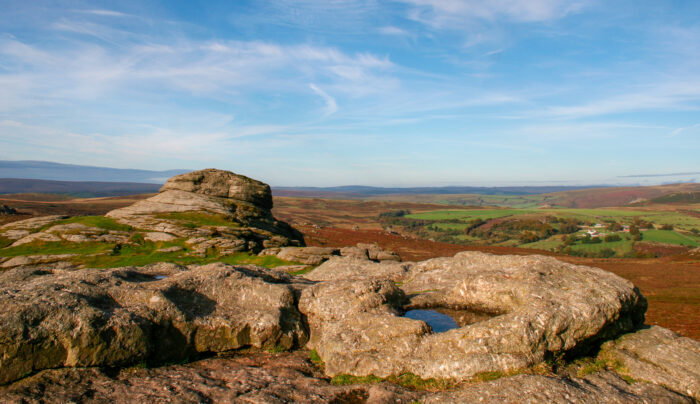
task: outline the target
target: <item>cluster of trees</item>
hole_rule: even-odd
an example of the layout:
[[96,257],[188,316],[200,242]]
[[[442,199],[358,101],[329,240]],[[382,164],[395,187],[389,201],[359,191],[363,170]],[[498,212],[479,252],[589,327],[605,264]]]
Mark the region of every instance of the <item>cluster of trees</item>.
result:
[[380,219],[383,218],[401,217],[411,214],[410,210],[394,210],[396,211],[392,211],[382,212],[378,215]]

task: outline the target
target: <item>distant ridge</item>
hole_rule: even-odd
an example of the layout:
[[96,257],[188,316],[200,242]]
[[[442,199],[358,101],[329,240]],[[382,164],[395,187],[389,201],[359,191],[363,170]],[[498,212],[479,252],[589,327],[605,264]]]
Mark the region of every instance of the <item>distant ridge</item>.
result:
[[86,181],[105,182],[117,182],[163,184],[169,177],[191,171],[183,169],[159,171],[132,169],[123,169],[89,166],[66,164],[42,161],[14,161],[0,160],[0,178],[29,179],[78,182]]
[[325,187],[272,187],[274,196],[323,197],[338,197],[359,198],[384,195],[437,195],[460,194],[505,195],[531,195],[605,187],[601,185],[579,186],[518,186],[496,187],[451,186],[443,187],[408,187],[404,188],[392,187],[376,187],[353,185],[349,186]]
[[54,194],[63,194],[78,197],[102,197],[131,195],[157,192],[162,184],[135,183],[127,182],[101,182],[87,181],[83,182],[42,180],[9,178],[0,178],[0,194],[27,194],[31,193]]

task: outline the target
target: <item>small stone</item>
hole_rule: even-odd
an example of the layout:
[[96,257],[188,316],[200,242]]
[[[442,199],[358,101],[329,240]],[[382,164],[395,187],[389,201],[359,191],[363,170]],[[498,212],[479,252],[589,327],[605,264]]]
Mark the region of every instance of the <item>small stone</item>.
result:
[[147,241],[156,242],[166,242],[171,241],[177,239],[177,237],[171,234],[162,232],[149,232],[144,235],[144,239]]

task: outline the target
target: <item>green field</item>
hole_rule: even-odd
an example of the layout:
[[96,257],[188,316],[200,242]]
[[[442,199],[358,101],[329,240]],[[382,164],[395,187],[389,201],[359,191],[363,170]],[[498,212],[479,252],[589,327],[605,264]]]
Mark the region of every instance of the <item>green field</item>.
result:
[[591,209],[552,208],[548,209],[482,209],[460,210],[441,210],[407,215],[406,218],[425,220],[444,220],[457,219],[467,222],[477,218],[485,220],[503,217],[521,215],[549,215],[561,218],[573,218],[589,222],[603,222],[607,220],[624,221],[630,221],[637,217],[646,221],[651,221],[657,224],[670,224],[680,229],[687,230],[694,228],[700,229],[700,218],[673,211],[654,211],[619,209]]
[[685,236],[674,231],[664,230],[648,230],[643,233],[644,241],[671,244],[691,246],[696,247],[700,245],[700,241],[697,237]]
[[[700,228],[700,218],[687,214],[682,211],[632,209],[619,208],[583,209],[567,208],[521,209],[493,208],[495,209],[438,210],[407,215],[407,219],[428,221],[418,225],[418,236],[426,238],[433,238],[440,241],[477,245],[513,246],[551,251],[561,251],[565,249],[573,254],[582,254],[607,256],[612,249],[616,256],[634,256],[635,250],[633,236],[623,232],[616,233],[623,239],[618,241],[595,243],[583,243],[581,239],[584,235],[583,230],[577,233],[579,240],[568,246],[563,245],[564,235],[557,232],[561,225],[553,217],[559,219],[575,219],[582,223],[591,225],[599,223],[614,222],[630,226],[636,219],[652,223],[658,228],[643,231],[643,242],[652,243],[661,243],[694,247],[700,246],[700,235],[693,234],[690,230]],[[478,226],[465,235],[466,228],[470,228],[470,222],[476,219],[488,220],[508,217],[512,224],[496,223],[480,232]],[[546,237],[534,242],[524,243],[520,240],[531,239],[532,232],[538,237]],[[667,224],[673,226],[674,230],[660,230],[659,227]],[[415,232],[416,223],[407,222]],[[608,233],[605,228],[599,228],[600,233]],[[551,218],[545,221],[545,217]]]
[[[502,217],[528,213],[528,210],[502,209],[476,209],[472,210],[443,210],[406,215],[405,217],[412,219],[433,220],[442,220],[457,219],[467,221],[479,218],[484,220],[498,218]],[[532,210],[536,212],[538,210]]]

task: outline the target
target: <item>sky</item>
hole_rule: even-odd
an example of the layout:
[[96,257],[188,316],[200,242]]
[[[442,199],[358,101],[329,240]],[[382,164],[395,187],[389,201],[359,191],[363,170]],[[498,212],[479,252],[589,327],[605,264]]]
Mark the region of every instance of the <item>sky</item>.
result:
[[449,0],[343,1],[338,0],[212,1],[0,1],[0,160],[41,160],[65,163],[151,170],[217,168],[230,170],[279,186],[329,186],[357,184],[379,186],[656,184],[700,179],[700,1],[616,0]]

